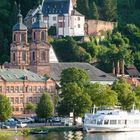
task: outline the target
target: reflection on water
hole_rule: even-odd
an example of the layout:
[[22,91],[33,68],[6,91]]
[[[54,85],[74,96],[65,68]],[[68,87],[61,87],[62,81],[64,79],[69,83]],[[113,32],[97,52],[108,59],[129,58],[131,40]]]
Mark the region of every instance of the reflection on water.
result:
[[51,133],[47,134],[49,135],[34,135],[25,137],[19,136],[21,137],[1,137],[0,140],[139,140],[140,138],[140,132],[132,132],[116,133],[91,133],[93,134],[89,133],[84,133],[80,131],[76,132],[73,132],[69,131],[70,132],[53,133],[55,132]]

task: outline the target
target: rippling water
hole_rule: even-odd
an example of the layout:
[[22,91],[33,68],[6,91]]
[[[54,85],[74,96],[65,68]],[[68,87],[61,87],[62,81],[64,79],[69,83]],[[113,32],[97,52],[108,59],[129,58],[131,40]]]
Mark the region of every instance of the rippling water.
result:
[[91,133],[93,134],[89,133],[84,133],[80,131],[76,132],[72,132],[71,131],[67,132],[55,133],[50,133],[47,135],[35,135],[24,137],[1,137],[0,140],[139,140],[140,138],[140,132],[132,132],[116,133]]

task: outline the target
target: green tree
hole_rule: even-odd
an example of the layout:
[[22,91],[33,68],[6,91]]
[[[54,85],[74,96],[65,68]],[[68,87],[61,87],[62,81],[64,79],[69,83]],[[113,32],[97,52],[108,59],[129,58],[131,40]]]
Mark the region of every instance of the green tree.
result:
[[99,18],[99,14],[97,6],[95,2],[92,2],[89,7],[90,7],[89,14],[90,12],[90,17],[91,19],[95,19],[98,20]]
[[126,82],[126,80],[122,79],[118,81],[117,81],[113,84],[113,88],[112,89],[118,93],[118,100],[122,109],[130,110],[131,109],[133,104],[135,103],[136,105],[137,101],[136,95],[135,93],[132,89],[131,85]]
[[29,102],[26,106],[26,110],[28,110],[30,112],[34,112],[36,109],[36,105],[30,102],[30,104]]
[[52,36],[56,36],[57,34],[56,26],[51,26],[48,30],[48,35]]
[[102,3],[102,16],[103,20],[108,21],[115,21],[117,17],[117,1],[115,0],[103,0]]
[[54,113],[54,106],[52,101],[48,93],[46,92],[44,93],[43,94],[40,99],[40,101],[37,105],[36,113],[37,115],[38,116],[42,118],[45,118],[52,117]]
[[90,15],[88,13],[89,9],[89,5],[88,0],[77,0],[77,9],[79,12],[87,17]]
[[104,85],[102,85],[98,83],[92,84],[93,83],[89,84],[85,89],[85,92],[87,92],[91,98],[92,102],[92,106],[96,105],[97,106],[114,106],[118,104],[117,93],[115,91],[111,90],[112,89],[108,86]]
[[10,103],[8,99],[5,95],[1,94],[0,95],[0,121],[3,122],[8,119],[11,115],[12,113],[12,109]]
[[73,112],[74,118],[75,121],[75,117],[84,116],[84,114],[90,110],[91,108],[92,103],[90,99],[90,98],[87,93],[83,92],[83,90],[77,83],[73,82],[74,83],[67,83],[67,85],[62,87],[62,93],[60,94],[61,100],[58,105],[58,111],[59,115],[65,116],[69,116],[70,112]]
[[65,69],[64,69],[61,74],[61,78],[60,83],[61,81],[61,86],[63,87],[67,86],[68,83],[73,83],[74,82],[78,84],[78,86],[82,87],[87,83],[89,82],[89,79],[87,74],[84,70],[73,67]]

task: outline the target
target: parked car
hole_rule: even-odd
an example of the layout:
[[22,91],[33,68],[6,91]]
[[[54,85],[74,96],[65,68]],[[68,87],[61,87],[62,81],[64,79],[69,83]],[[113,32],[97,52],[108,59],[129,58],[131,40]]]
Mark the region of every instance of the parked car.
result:
[[16,125],[18,128],[23,128],[27,126],[27,123],[22,122],[18,121]]
[[29,117],[26,117],[22,118],[18,118],[18,121],[25,123],[33,123],[35,120],[33,118]]
[[10,126],[6,125],[2,125],[1,128],[4,129],[10,129]]

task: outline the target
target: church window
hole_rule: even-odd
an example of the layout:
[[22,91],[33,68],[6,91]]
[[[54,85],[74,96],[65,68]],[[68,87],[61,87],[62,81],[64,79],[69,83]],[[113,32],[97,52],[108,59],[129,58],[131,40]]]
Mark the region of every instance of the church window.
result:
[[15,53],[13,53],[13,61],[15,61]]
[[14,41],[15,43],[16,39],[16,34],[14,34],[13,42]]
[[32,60],[35,61],[35,52],[32,52]]
[[21,42],[25,42],[25,34],[22,33],[21,36]]
[[34,41],[36,38],[36,33],[34,32],[33,37]]
[[41,54],[41,60],[45,61],[46,59],[46,55],[45,51],[42,51]]
[[45,31],[42,31],[41,34],[41,40],[44,41],[45,41]]
[[22,52],[22,61],[26,61],[26,52]]

